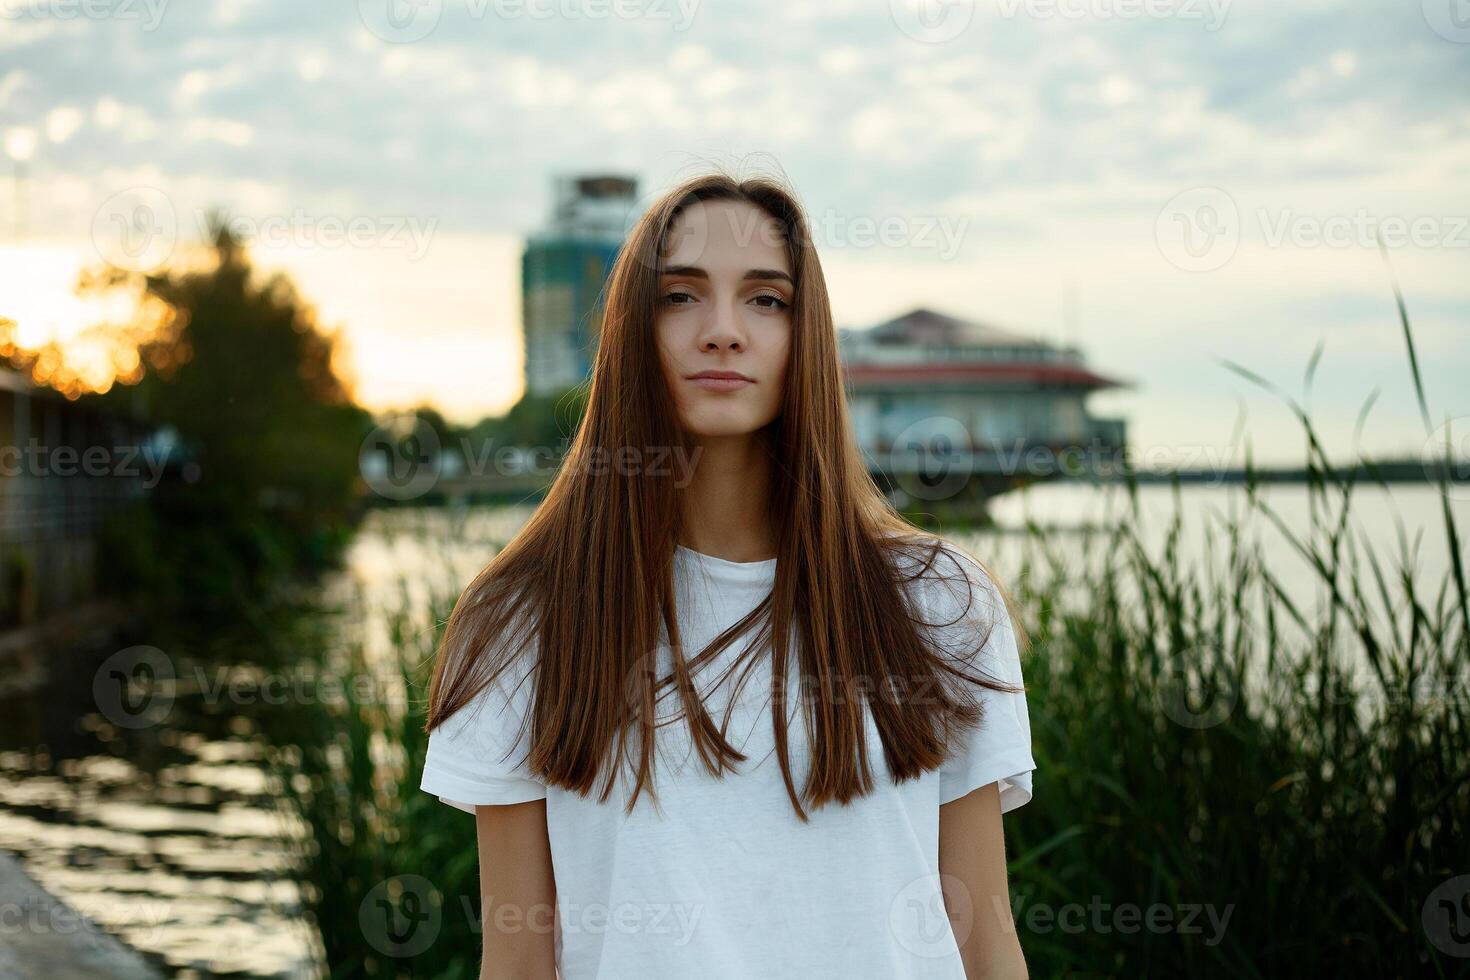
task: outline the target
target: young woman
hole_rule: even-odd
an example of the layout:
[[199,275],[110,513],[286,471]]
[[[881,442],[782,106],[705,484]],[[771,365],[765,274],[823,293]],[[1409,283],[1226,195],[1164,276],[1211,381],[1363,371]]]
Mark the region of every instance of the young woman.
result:
[[611,274],[585,417],[555,482],[527,525],[468,586],[452,613],[431,683],[423,789],[476,816],[483,903],[483,977],[589,980],[1025,977],[1008,896],[1001,814],[1030,800],[1034,765],[1018,654],[1023,641],[1005,593],[980,562],[901,519],[869,476],[850,430],[836,336],[822,271],[800,205],[777,181],[711,174],[686,181],[652,205],[629,236]]

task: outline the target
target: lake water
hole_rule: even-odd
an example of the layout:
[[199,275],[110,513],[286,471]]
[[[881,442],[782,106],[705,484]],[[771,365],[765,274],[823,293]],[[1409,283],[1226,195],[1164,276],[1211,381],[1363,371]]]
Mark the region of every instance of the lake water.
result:
[[[283,845],[284,812],[270,789],[258,744],[263,719],[256,705],[209,697],[211,678],[218,678],[220,648],[206,657],[183,642],[163,652],[183,682],[166,718],[139,730],[119,725],[97,706],[98,652],[64,651],[40,691],[0,697],[0,847],[20,855],[29,872],[51,890],[150,956],[166,972],[179,978],[317,976],[311,932],[301,920],[298,894]],[[359,588],[373,613],[360,626],[371,657],[396,655],[386,625],[386,610],[407,607],[429,629],[428,596],[453,596],[530,515],[530,507],[375,511],[348,552],[347,571],[322,584],[322,599],[332,602]],[[953,535],[1008,580],[1019,569],[1035,541],[1019,531],[1028,520],[1045,527],[1051,552],[1081,559],[1084,530],[1116,520],[1122,492],[1070,485],[1049,485],[996,502],[997,529]],[[1390,562],[1407,545],[1423,587],[1431,594],[1448,578],[1450,565],[1437,489],[1409,485],[1358,491],[1351,524]],[[1242,488],[1193,486],[1182,488],[1182,555],[1202,562],[1210,521],[1240,511]],[[1310,605],[1318,591],[1310,565],[1267,525],[1256,523],[1266,560],[1283,584]],[[1163,486],[1144,486],[1139,494],[1146,548],[1160,549],[1175,508],[1171,491]],[[1274,485],[1262,490],[1288,527],[1302,531],[1311,520],[1307,496],[1300,486]],[[1462,529],[1470,529],[1470,499],[1450,501]],[[259,664],[260,658],[241,647],[236,662]],[[229,665],[228,638],[210,637],[208,644],[222,644]]]

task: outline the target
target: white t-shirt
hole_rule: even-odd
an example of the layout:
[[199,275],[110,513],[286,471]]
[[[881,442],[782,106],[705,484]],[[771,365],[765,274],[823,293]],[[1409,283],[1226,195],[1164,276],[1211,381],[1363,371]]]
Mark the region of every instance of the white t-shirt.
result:
[[[512,804],[544,798],[557,895],[557,963],[561,980],[840,978],[965,978],[956,942],[945,912],[938,867],[939,806],[998,781],[1002,812],[1031,799],[1034,764],[1025,695],[981,690],[985,721],[938,769],[897,786],[888,773],[875,723],[868,713],[868,757],[877,787],[847,805],[807,806],[809,824],[796,818],[783,781],[771,731],[769,657],[762,656],[742,688],[725,737],[748,758],[718,780],[693,752],[686,722],[661,723],[680,709],[671,687],[661,692],[655,780],[657,809],[645,785],[631,816],[624,813],[634,779],[624,766],[606,803],[597,802],[602,780],[588,798],[531,778],[523,765],[530,726],[514,741],[530,702],[530,679],[508,673],[430,734],[421,788],[472,814],[476,804]],[[777,559],[739,564],[678,547],[675,560],[676,608],[689,657],[757,605],[771,591]],[[995,625],[974,667],[1015,685],[1022,681],[1015,635],[994,584],[978,563],[949,548],[976,587],[971,612],[952,629],[976,631],[976,618]],[[696,673],[712,722],[719,728],[742,670],[723,670],[744,646],[742,637]],[[931,574],[917,583],[919,607],[930,622],[949,622],[964,609],[964,582],[943,583]],[[798,792],[810,766],[793,665],[787,699],[790,763]],[[954,574],[959,568],[941,555],[934,568]]]

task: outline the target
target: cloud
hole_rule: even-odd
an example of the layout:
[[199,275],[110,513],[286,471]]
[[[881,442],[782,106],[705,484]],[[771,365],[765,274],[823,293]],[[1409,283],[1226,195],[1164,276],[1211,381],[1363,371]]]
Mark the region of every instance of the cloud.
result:
[[79,131],[85,122],[85,117],[82,111],[75,106],[67,105],[55,108],[47,114],[45,126],[47,137],[52,143],[64,143]]
[[[1342,0],[1234,0],[1218,25],[1181,16],[1109,17],[1107,0],[1071,4],[1086,16],[1044,16],[1040,5],[983,0],[956,35],[928,40],[886,2],[754,0],[737,5],[699,4],[687,26],[657,17],[475,17],[455,3],[421,41],[393,44],[369,30],[352,3],[171,5],[155,31],[124,22],[22,18],[5,21],[0,105],[9,126],[45,134],[28,167],[28,219],[35,234],[85,236],[99,200],[137,183],[166,188],[187,225],[209,203],[247,214],[415,215],[463,238],[455,253],[514,263],[502,247],[546,220],[552,174],[609,169],[640,174],[646,195],[702,160],[772,159],[791,178],[814,214],[913,221],[942,217],[962,233],[957,252],[836,245],[823,251],[840,320],[858,326],[921,303],[1055,332],[1060,322],[1059,283],[1074,274],[1084,286],[1084,341],[1101,365],[1142,376],[1139,391],[1118,397],[1142,425],[1188,424],[1228,431],[1230,397],[1207,355],[1224,347],[1294,370],[1321,336],[1340,363],[1336,405],[1354,402],[1363,373],[1391,356],[1382,266],[1374,248],[1302,244],[1302,235],[1357,219],[1433,220],[1444,234],[1470,207],[1462,173],[1470,166],[1470,58],[1428,25],[1418,3],[1366,6]],[[1470,393],[1444,379],[1470,371],[1470,352],[1454,331],[1470,312],[1462,281],[1467,252],[1448,245],[1392,253],[1442,378],[1435,388],[1456,414],[1470,414]],[[1166,203],[1193,188],[1219,188],[1241,220],[1237,253],[1222,269],[1188,274],[1161,253],[1156,224]],[[400,317],[336,298],[353,330],[397,350],[411,334]],[[420,262],[394,269],[385,288],[413,290],[433,280],[434,249]],[[519,343],[513,316],[476,319],[505,351]],[[324,292],[350,288],[346,267],[317,281]],[[496,376],[495,405],[514,395],[514,371]],[[455,396],[464,412],[474,386],[464,382]],[[1185,409],[1193,387],[1201,392],[1195,419]]]

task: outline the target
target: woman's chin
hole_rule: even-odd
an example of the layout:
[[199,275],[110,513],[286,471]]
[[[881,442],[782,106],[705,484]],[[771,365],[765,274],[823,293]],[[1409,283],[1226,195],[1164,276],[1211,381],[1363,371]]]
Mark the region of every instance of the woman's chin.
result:
[[712,413],[699,413],[685,424],[690,434],[698,438],[725,438],[752,435],[761,429],[766,422],[745,413],[727,412]]

